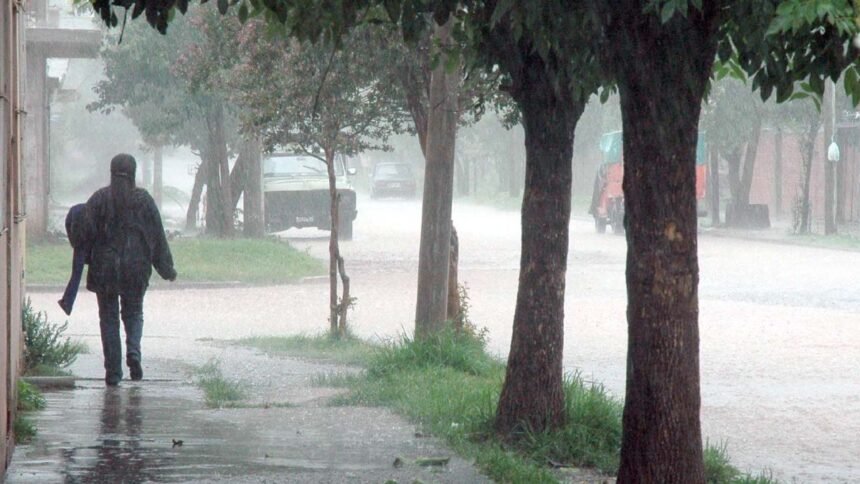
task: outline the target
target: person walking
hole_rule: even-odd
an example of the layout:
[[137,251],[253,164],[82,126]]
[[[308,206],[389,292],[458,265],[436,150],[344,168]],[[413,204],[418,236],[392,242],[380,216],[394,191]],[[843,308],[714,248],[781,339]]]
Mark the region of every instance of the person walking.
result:
[[177,275],[158,209],[151,195],[145,190],[135,186],[136,161],[130,154],[115,155],[110,164],[110,185],[95,192],[86,203],[86,211],[90,221],[91,249],[87,279],[87,289],[97,294],[100,328],[104,357],[105,381],[108,386],[118,385],[123,376],[119,322],[121,316],[126,336],[126,361],[132,381],[143,379],[141,348],[143,321],[143,301],[153,267],[164,280],[174,281]]

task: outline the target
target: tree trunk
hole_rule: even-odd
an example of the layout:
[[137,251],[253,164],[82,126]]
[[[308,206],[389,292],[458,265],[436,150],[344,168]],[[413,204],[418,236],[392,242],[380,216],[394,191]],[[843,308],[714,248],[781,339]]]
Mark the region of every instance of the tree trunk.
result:
[[760,138],[761,126],[762,122],[761,117],[757,114],[750,137],[746,145],[743,168],[739,186],[738,199],[739,204],[745,207],[750,204],[750,196],[756,158]]
[[[847,146],[844,139],[840,139],[840,143],[842,154],[842,158],[836,165],[836,212],[835,216],[837,225],[846,223],[846,211],[845,206],[847,201],[846,172],[846,167],[848,163],[847,156]],[[837,138],[839,136],[837,129]]]
[[715,56],[718,21],[716,2],[703,2],[701,9],[692,9],[685,15],[676,14],[665,23],[655,13],[630,15],[631,11],[642,12],[644,2],[632,0],[599,7],[611,20],[603,25],[611,50],[611,65],[618,83],[621,102],[625,170],[623,183],[627,233],[628,352],[619,483],[648,482],[696,484],[705,482],[700,417],[698,302],[697,216],[695,195],[697,134],[702,100]]
[[422,90],[426,88],[426,84],[422,81],[420,73],[415,72],[410,66],[402,66],[400,72],[400,76],[401,85],[404,89],[406,104],[412,118],[423,156],[426,158],[427,154],[427,141],[428,119],[427,107],[424,102],[425,97],[422,94]]
[[454,326],[455,331],[460,332],[463,328],[463,319],[461,316],[462,308],[460,299],[458,277],[459,244],[457,232],[452,221],[451,232],[450,249],[448,279],[447,320],[451,321]]
[[710,171],[708,192],[710,192],[710,205],[712,226],[716,227],[721,224],[720,205],[720,156],[715,144],[712,144],[709,151],[710,163],[709,169]]
[[231,207],[230,181],[227,151],[226,134],[224,128],[224,115],[223,108],[219,105],[212,108],[207,112],[208,146],[205,152],[204,162],[208,165],[207,170],[207,205],[206,215],[207,233],[220,238],[230,238],[233,234],[233,211]]
[[736,204],[739,200],[741,189],[741,167],[742,153],[739,147],[738,149],[733,149],[724,154],[724,159],[726,160],[728,167],[728,180],[732,204]]
[[153,166],[153,184],[152,191],[153,198],[159,210],[162,210],[163,194],[163,146],[160,144],[154,147]]
[[537,54],[527,57],[522,73],[521,87],[512,93],[521,111],[525,131],[526,177],[521,218],[522,227],[520,272],[511,346],[495,424],[497,431],[504,436],[515,437],[526,431],[539,432],[559,427],[565,419],[562,366],[564,323],[564,301],[569,235],[574,129],[584,108],[565,96],[557,96],[546,67]]
[[246,167],[247,162],[246,158],[248,153],[244,142],[242,142],[236,161],[230,175],[229,179],[231,198],[231,209],[234,210],[238,207],[239,200],[242,196],[246,183],[247,172]]
[[795,233],[802,234],[809,234],[811,228],[810,224],[811,220],[810,191],[812,166],[814,154],[815,143],[820,125],[820,118],[814,117],[807,126],[802,141],[802,176],[800,190],[795,206]]
[[825,85],[825,92],[823,97],[822,110],[822,114],[824,129],[824,152],[823,161],[825,170],[824,199],[824,231],[825,235],[831,235],[836,234],[835,213],[835,170],[834,163],[828,160],[828,149],[829,145],[833,139],[833,106],[831,101],[831,97],[833,93],[834,86],[828,81]]
[[263,196],[262,157],[262,148],[259,139],[254,138],[245,142],[244,146],[247,151],[246,155],[245,190],[243,201],[244,221],[244,236],[251,238],[259,238],[265,235]]
[[[350,297],[349,290],[350,286],[349,279],[345,272],[343,259],[339,251],[339,237],[338,233],[339,223],[339,197],[336,186],[335,155],[334,151],[327,149],[325,153],[329,186],[331,226],[329,245],[330,322],[330,332],[333,337],[341,338],[347,335],[347,314],[350,303]],[[340,304],[338,302],[338,272],[342,279],[344,289]]]
[[197,226],[197,220],[200,202],[205,181],[208,178],[206,174],[206,163],[204,159],[198,168],[195,178],[189,203],[186,215],[186,219],[185,230],[189,232],[196,230]]
[[[457,111],[459,74],[457,70],[446,71],[446,55],[443,54],[431,76],[430,101],[431,108],[428,125],[427,150],[423,198],[415,329],[415,338],[422,338],[435,333],[443,328],[447,315],[448,277],[453,186],[454,155],[457,126]],[[435,25],[434,35],[437,42],[444,46],[449,44],[452,22],[450,18],[443,26]]]

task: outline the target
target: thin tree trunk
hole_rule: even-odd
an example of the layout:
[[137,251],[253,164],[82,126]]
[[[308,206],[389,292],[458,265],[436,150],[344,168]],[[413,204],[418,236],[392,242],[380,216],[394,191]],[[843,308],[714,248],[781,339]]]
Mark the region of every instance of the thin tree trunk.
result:
[[225,238],[231,237],[233,233],[233,211],[230,204],[231,202],[229,168],[227,156],[226,134],[224,128],[224,114],[223,109],[220,105],[214,107],[207,112],[208,144],[204,159],[207,166],[207,209],[206,213],[207,233],[218,237]]
[[715,144],[712,144],[709,151],[710,159],[710,175],[709,177],[710,185],[708,189],[710,193],[710,203],[712,224],[715,228],[721,224],[720,203],[720,156]]
[[[448,279],[455,143],[457,126],[457,109],[459,76],[457,70],[446,71],[445,53],[431,75],[430,102],[431,109],[428,126],[427,151],[423,197],[415,328],[415,338],[421,338],[434,334],[443,328],[447,314]],[[448,45],[453,21],[449,19],[443,26],[435,25],[434,36],[441,45]]]
[[231,209],[236,210],[239,200],[242,196],[245,189],[247,172],[247,149],[244,144],[247,144],[243,141],[240,148],[236,161],[231,171],[229,179],[231,198]]
[[716,51],[718,19],[717,2],[702,2],[702,6],[663,23],[656,13],[629,15],[631,11],[642,12],[644,1],[631,0],[597,5],[609,20],[604,22],[614,76],[618,82],[621,102],[625,171],[623,180],[627,245],[628,342],[626,391],[624,403],[621,456],[618,483],[648,482],[695,484],[705,483],[700,417],[697,226],[696,197],[696,154],[700,109]]
[[245,190],[243,201],[244,221],[244,236],[251,238],[257,238],[265,236],[265,228],[263,198],[262,157],[262,148],[259,140],[255,138],[246,141],[244,145],[247,151],[246,159]]
[[529,57],[520,80],[523,86],[513,94],[521,111],[525,131],[526,177],[521,219],[522,224],[520,274],[511,345],[504,384],[500,396],[495,425],[500,434],[513,438],[525,431],[539,432],[559,427],[565,419],[562,364],[563,348],[565,279],[567,264],[571,194],[574,131],[584,107],[567,98],[557,96],[542,60],[536,54]]
[[828,148],[833,138],[833,107],[831,101],[834,86],[828,81],[825,86],[824,100],[822,104],[822,111],[821,115],[823,119],[824,131],[824,154],[823,159],[825,171],[824,196],[824,231],[825,235],[832,235],[837,233],[835,218],[835,170],[834,163],[828,160]]
[[207,178],[206,169],[206,163],[203,159],[196,173],[186,216],[185,230],[189,232],[196,230],[197,226],[197,220],[200,202],[204,185]]
[[800,212],[795,214],[796,223],[795,232],[801,234],[805,234],[810,233],[811,226],[810,219],[811,215],[810,196],[811,176],[814,153],[815,143],[820,125],[820,118],[814,117],[807,126],[802,142],[802,175],[799,198],[794,211]]
[[153,166],[153,191],[152,195],[157,207],[161,210],[163,201],[163,146],[160,144],[154,147]]
[[[846,179],[847,175],[846,171],[846,167],[848,163],[846,145],[844,140],[840,140],[841,145],[842,157],[836,165],[836,214],[835,216],[837,225],[846,223],[846,211],[845,207],[847,199]],[[838,130],[837,131],[837,137],[839,137]]]
[[[325,153],[329,185],[331,226],[329,245],[329,273],[330,295],[330,332],[333,337],[341,338],[347,335],[347,314],[350,303],[350,296],[349,292],[350,284],[349,278],[346,274],[343,259],[339,251],[339,237],[338,233],[339,223],[339,197],[336,186],[335,159],[335,153],[331,150],[326,150]],[[344,291],[339,305],[338,303],[338,274],[342,277]]]

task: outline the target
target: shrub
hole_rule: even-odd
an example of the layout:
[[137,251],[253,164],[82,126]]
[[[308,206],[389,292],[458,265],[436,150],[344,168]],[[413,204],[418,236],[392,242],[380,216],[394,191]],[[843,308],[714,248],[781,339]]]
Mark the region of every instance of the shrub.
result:
[[23,306],[23,326],[25,341],[25,349],[24,354],[26,371],[31,371],[38,367],[43,367],[59,369],[68,367],[75,361],[78,355],[86,351],[86,347],[82,342],[71,341],[69,337],[64,338],[63,334],[68,326],[68,321],[61,324],[49,323],[46,312],[35,312],[28,297]]
[[22,380],[18,380],[17,386],[18,390],[17,409],[20,411],[31,411],[44,409],[46,405],[46,400],[40,391],[32,385]]

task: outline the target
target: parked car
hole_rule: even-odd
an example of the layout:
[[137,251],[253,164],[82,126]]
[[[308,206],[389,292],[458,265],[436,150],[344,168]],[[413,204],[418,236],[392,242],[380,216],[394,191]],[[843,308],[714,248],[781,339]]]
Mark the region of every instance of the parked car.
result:
[[415,197],[417,190],[417,184],[413,169],[409,163],[379,163],[374,168],[371,178],[371,198],[377,198],[383,196],[390,196]]
[[[281,153],[273,153],[263,160],[265,219],[267,231],[271,232],[284,230],[293,227],[315,227],[326,230],[331,230],[331,222],[329,184],[326,163],[312,156]],[[339,197],[339,237],[344,240],[351,240],[353,235],[353,222],[357,215],[355,192],[348,177],[355,173],[354,169],[346,170],[343,159],[338,157],[335,161],[336,185]]]

